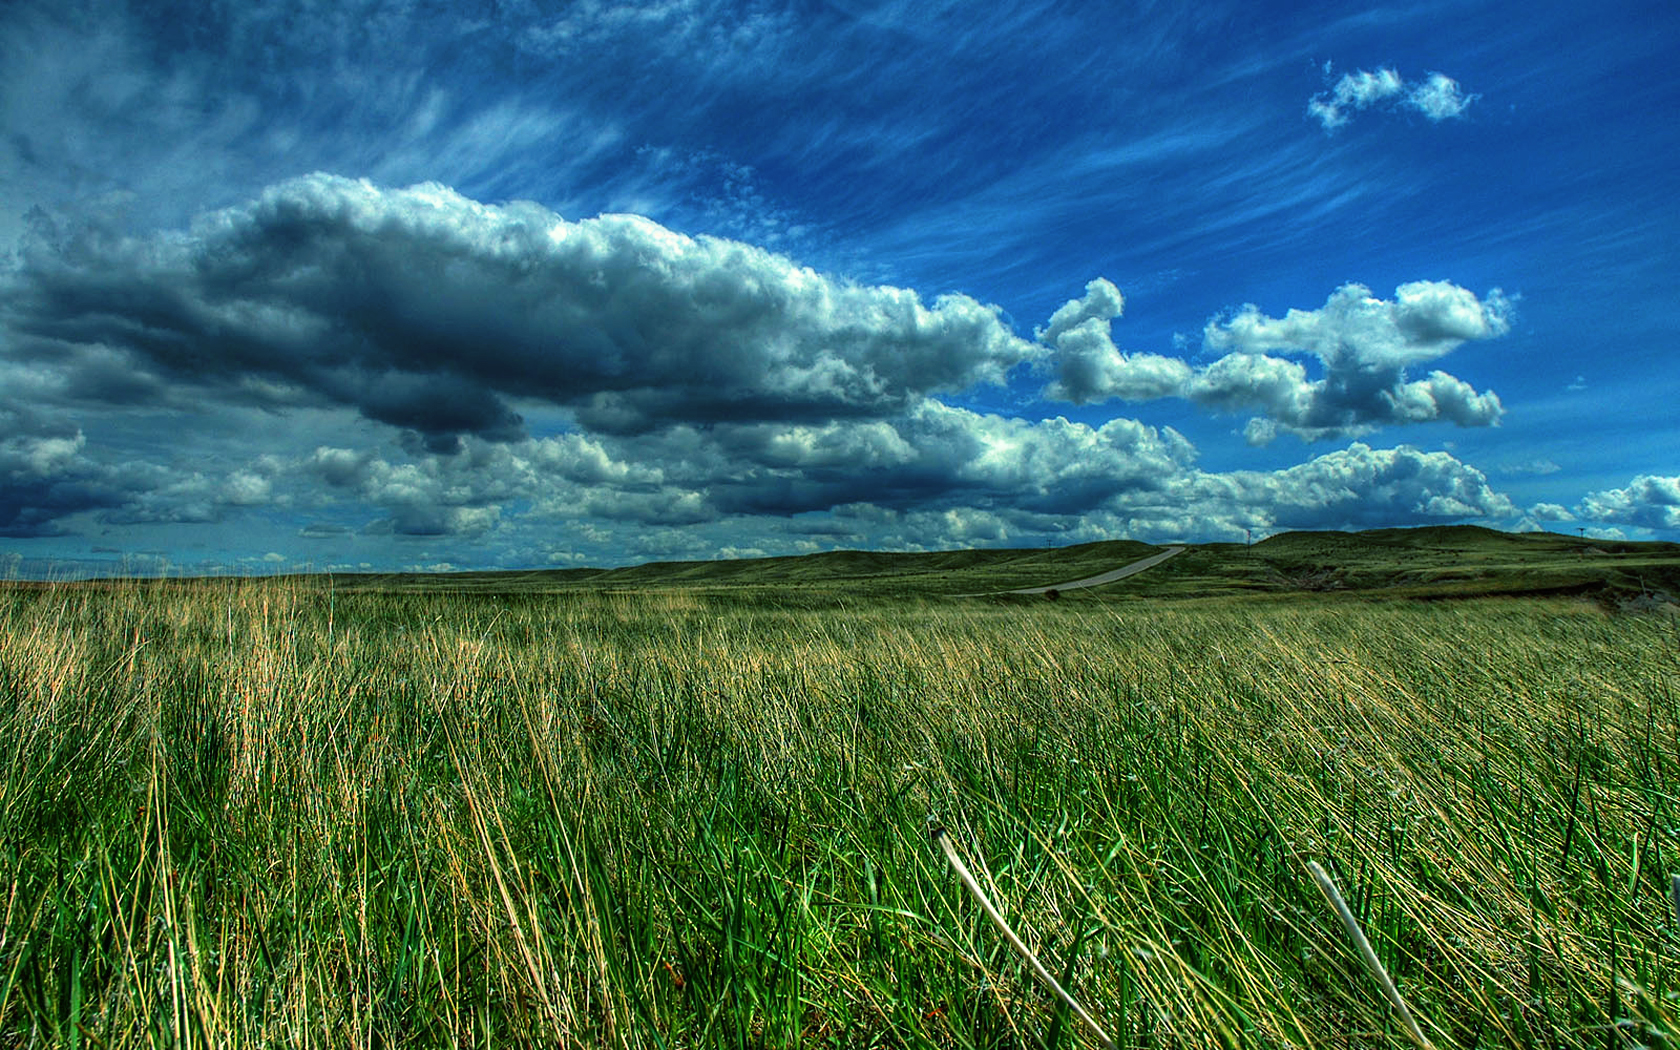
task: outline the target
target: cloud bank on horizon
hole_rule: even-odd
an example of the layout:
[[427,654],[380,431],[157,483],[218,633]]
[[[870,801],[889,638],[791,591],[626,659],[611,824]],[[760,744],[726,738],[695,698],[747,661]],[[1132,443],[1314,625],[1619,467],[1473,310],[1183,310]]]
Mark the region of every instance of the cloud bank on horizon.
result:
[[[366,8],[425,53],[477,55],[428,85],[345,53],[306,59],[300,27],[264,18],[265,5],[207,19],[208,41],[176,40],[173,74],[156,64],[166,31],[124,5],[22,6],[0,19],[0,54],[11,56],[0,129],[22,148],[0,170],[30,208],[0,278],[0,535],[15,564],[171,564],[209,569],[550,565],[821,550],[1241,537],[1245,532],[1467,521],[1653,538],[1680,534],[1680,482],[1651,433],[1619,447],[1654,451],[1617,463],[1555,441],[1557,425],[1628,389],[1603,359],[1547,361],[1589,288],[1565,289],[1511,259],[1545,241],[1440,252],[1481,207],[1430,173],[1430,154],[1383,157],[1317,134],[1247,158],[1225,149],[1236,125],[1287,138],[1299,71],[1240,61],[1225,74],[1247,85],[1239,99],[1145,62],[1124,72],[1178,86],[1179,103],[1118,110],[1109,130],[1050,125],[1010,170],[995,165],[1009,125],[989,125],[957,87],[992,91],[971,62],[1009,63],[1004,35],[953,8],[912,18],[905,3],[801,17],[764,5],[577,6],[488,29],[369,0]],[[1386,66],[1344,75],[1308,105],[1326,132],[1364,111],[1402,110],[1472,130],[1486,106],[1441,72],[1410,82]],[[677,125],[594,88],[658,52],[667,86],[708,87]],[[1040,77],[1011,112],[1071,103],[1085,82]],[[1012,12],[1050,42],[1080,27],[1033,2]],[[564,110],[545,110],[497,69],[502,61],[549,85]],[[1167,51],[1190,53],[1197,26],[1152,25]],[[304,90],[346,102],[334,125],[294,99]],[[789,53],[825,41],[796,72],[742,56]],[[218,64],[243,48],[274,65],[254,71]],[[804,101],[796,114],[761,109],[770,90]],[[1133,199],[1131,187],[1165,180],[1175,193]],[[1273,43],[1305,55],[1324,42],[1306,35]],[[119,168],[99,128],[133,153]],[[375,162],[364,138],[383,135],[391,150]],[[962,81],[947,90],[925,75],[936,66]],[[109,71],[68,56],[78,43]]]

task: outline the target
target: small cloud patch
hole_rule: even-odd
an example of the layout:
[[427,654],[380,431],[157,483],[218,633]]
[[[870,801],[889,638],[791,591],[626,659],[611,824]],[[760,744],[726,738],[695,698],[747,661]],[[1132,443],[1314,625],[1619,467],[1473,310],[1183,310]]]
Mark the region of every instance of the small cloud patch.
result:
[[[1393,68],[1380,68],[1374,72],[1362,70],[1342,75],[1329,90],[1314,96],[1307,104],[1308,115],[1319,122],[1326,132],[1332,132],[1350,122],[1352,113],[1368,109],[1411,109],[1434,123],[1463,117],[1471,103],[1480,96],[1465,93],[1457,80],[1443,73],[1432,72],[1421,82],[1408,82]],[[1324,71],[1328,78],[1332,69],[1327,62]]]

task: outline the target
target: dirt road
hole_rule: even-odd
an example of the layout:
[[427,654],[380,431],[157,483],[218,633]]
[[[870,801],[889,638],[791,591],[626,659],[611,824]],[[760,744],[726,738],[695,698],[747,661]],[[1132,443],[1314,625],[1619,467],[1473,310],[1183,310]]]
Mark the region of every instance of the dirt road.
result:
[[1157,554],[1116,569],[1093,576],[1068,582],[1038,587],[1017,589],[998,593],[1019,594],[1043,594],[1052,590],[1062,592],[1102,585],[1139,573],[1183,552],[1186,548],[1182,546],[1172,546]]

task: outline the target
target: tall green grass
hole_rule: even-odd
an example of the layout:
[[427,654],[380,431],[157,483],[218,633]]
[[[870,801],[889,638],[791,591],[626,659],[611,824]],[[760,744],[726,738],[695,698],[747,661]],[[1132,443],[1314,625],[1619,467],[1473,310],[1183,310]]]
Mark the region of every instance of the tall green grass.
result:
[[1328,868],[1431,1041],[1444,1047],[1675,1045],[1680,944],[1669,879],[1680,870],[1680,641],[1672,619],[1607,615],[1589,604],[860,604],[845,610],[755,609],[687,593],[507,596],[346,595],[291,582],[182,586],[62,586],[0,593],[0,1043],[47,1046],[1078,1046],[1089,1037],[1006,946],[926,837],[929,817],[942,822],[1010,923],[1123,1046],[1401,1045],[1405,1037],[1306,871],[1310,859]]

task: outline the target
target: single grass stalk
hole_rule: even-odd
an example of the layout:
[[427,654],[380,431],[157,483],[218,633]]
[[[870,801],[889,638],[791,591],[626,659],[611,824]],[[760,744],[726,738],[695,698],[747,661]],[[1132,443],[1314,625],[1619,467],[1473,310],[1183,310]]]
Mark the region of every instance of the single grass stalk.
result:
[[1431,1045],[1422,1032],[1392,979],[1375,954],[1374,950],[1328,872],[1316,861],[1308,861],[1307,866],[1318,886],[1332,905],[1349,937],[1354,943],[1366,967],[1396,1011],[1408,1035],[1421,1050],[1432,1050]]
[[974,876],[958,854],[944,827],[936,822],[929,826],[929,834],[938,844],[961,882],[976,899],[1013,948],[1029,963],[1037,977],[1046,985],[1083,1020],[1104,1047],[1112,1050],[1114,1043],[1101,1026],[1062,986],[1012,929],[981,888]]
[[1671,889],[1671,903],[1676,927],[1680,929],[1680,874],[1672,876]]

